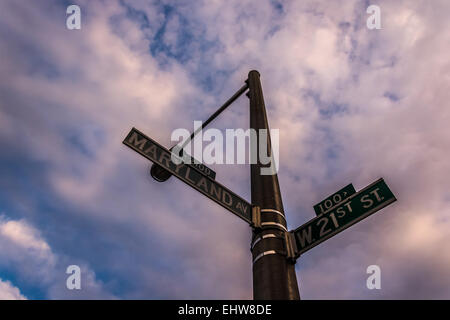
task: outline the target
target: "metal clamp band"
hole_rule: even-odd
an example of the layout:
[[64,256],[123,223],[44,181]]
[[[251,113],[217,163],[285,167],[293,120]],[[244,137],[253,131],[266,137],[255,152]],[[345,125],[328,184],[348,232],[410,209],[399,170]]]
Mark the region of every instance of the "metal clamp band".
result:
[[277,226],[275,227],[280,228],[286,232],[288,231],[286,227],[279,223],[273,222],[263,222],[262,221],[261,226]]
[[276,213],[283,217],[284,220],[286,220],[285,215],[281,212],[277,210],[273,209],[260,209],[261,212],[271,212]]
[[264,256],[269,255],[276,254],[278,253],[274,250],[271,250],[263,252],[256,257],[255,258],[253,261],[253,264],[258,260]]
[[296,247],[293,234],[290,232],[286,232],[284,235],[286,251],[286,255],[287,259],[294,263],[295,263],[296,259],[295,254],[297,250]]
[[270,238],[278,238],[280,237],[274,234],[265,234],[263,235],[261,236],[263,237],[259,237],[252,243],[251,248],[253,251],[254,246],[260,241],[263,239]]

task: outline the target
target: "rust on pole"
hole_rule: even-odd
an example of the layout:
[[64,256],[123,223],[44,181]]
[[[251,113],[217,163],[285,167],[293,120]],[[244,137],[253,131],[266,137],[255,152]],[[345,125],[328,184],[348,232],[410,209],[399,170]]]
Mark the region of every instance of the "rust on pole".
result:
[[[287,230],[286,222],[277,174],[269,175],[261,175],[261,168],[268,166],[260,163],[258,155],[256,163],[251,164],[251,204],[259,208],[260,216],[260,226],[253,230],[251,249],[253,258],[253,295],[255,300],[296,300],[300,298],[295,269],[295,264],[288,260],[286,255],[287,251],[285,237]],[[256,130],[256,140],[250,143],[256,143],[257,154],[259,155],[259,129],[266,129],[268,134],[266,154],[271,155],[271,144],[269,128],[265,107],[259,71],[251,70],[248,76],[248,83],[249,91],[247,95],[250,101],[250,128]]]

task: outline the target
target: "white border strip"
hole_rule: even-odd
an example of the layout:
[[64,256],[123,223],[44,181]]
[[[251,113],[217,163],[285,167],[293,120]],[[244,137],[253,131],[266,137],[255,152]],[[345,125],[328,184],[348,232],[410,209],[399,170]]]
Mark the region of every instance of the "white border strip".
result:
[[259,211],[264,212],[271,212],[276,213],[282,216],[285,221],[286,219],[285,215],[281,212],[277,210],[273,209],[262,209]]
[[278,236],[274,234],[265,234],[261,237],[259,237],[252,243],[251,248],[252,250],[256,244],[263,239],[270,238],[278,238]]
[[275,254],[278,253],[274,250],[268,250],[270,251],[266,251],[260,254],[253,260],[253,264],[258,260],[264,256],[269,255]]
[[286,227],[279,223],[273,222],[263,222],[262,221],[261,226],[275,226],[282,229],[283,230],[287,232],[288,231]]

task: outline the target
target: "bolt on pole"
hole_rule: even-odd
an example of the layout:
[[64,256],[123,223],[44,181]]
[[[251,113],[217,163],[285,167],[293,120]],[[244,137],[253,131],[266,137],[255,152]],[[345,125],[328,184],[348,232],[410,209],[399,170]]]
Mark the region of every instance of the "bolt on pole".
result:
[[[257,157],[256,163],[251,165],[251,203],[259,208],[261,219],[261,228],[254,228],[253,232],[251,248],[253,259],[253,296],[255,300],[296,300],[300,298],[295,269],[295,264],[288,260],[286,256],[286,248],[285,235],[287,228],[277,174],[269,175],[261,175],[262,165]],[[253,69],[248,76],[249,91],[247,95],[250,101],[250,128],[255,130],[266,129],[268,135],[266,152],[271,155],[271,144],[270,135],[259,72]],[[259,134],[256,134],[256,140],[250,143],[256,143],[257,154],[259,155]]]

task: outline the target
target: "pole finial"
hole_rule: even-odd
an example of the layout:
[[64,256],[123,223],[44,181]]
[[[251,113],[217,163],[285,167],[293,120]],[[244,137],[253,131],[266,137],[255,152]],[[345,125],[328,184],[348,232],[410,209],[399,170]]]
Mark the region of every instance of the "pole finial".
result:
[[255,73],[259,76],[257,77],[260,77],[260,73],[256,70],[251,70],[249,73],[249,78],[251,73]]

